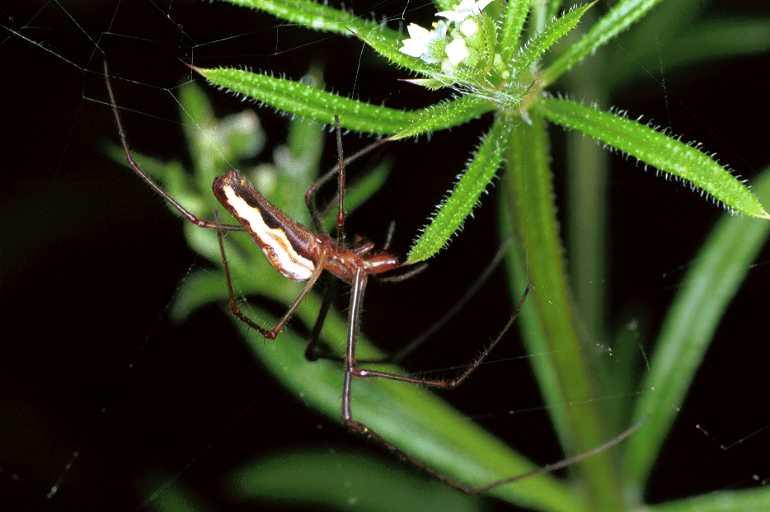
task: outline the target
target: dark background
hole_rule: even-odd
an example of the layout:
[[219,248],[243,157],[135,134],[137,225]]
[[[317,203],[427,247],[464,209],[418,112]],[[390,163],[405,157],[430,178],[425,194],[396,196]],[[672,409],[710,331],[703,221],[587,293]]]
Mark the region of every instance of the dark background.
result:
[[[7,510],[59,510],[134,509],[141,501],[138,485],[152,473],[174,474],[214,504],[222,501],[217,479],[246,460],[290,448],[311,447],[364,449],[397,464],[304,406],[265,376],[218,307],[205,308],[184,325],[172,325],[166,311],[184,275],[203,263],[186,248],[176,218],[135,178],[103,156],[98,145],[116,137],[98,71],[101,64],[92,44],[53,2],[6,2],[0,9],[0,23],[19,29],[43,6],[44,10],[22,32],[80,66],[69,64],[24,41],[0,34],[3,96],[0,281],[0,503],[9,503]],[[276,19],[217,3],[175,2],[167,18],[167,6],[143,1],[124,2],[100,45],[109,55],[113,74],[138,82],[118,81],[119,101],[124,108],[131,145],[150,155],[187,159],[175,103],[168,91],[190,76],[179,59],[205,65],[246,65],[299,77],[311,61],[323,62],[328,88],[354,95],[393,106],[420,107],[437,98],[403,82],[353,41],[277,24]],[[719,448],[770,424],[767,401],[765,318],[770,277],[766,248],[725,316],[652,478],[651,501],[755,484],[770,477],[770,429],[726,451]],[[615,156],[610,176],[612,273],[609,288],[615,323],[628,310],[643,323],[642,340],[648,346],[688,264],[721,211],[683,187],[666,182]],[[767,138],[769,59],[764,56],[721,61],[665,75],[665,82],[650,77],[613,98],[612,103],[700,142],[748,179],[770,162]],[[490,196],[463,233],[422,278],[398,287],[373,289],[368,299],[364,329],[385,347],[394,347],[426,327],[459,297],[496,250],[495,201]],[[386,188],[351,219],[351,230],[380,240],[390,219],[398,220],[395,248],[402,252],[462,166],[487,121],[482,120],[417,143],[392,144],[387,151],[396,165]],[[525,359],[485,367],[474,383],[447,398],[531,458],[543,464],[561,456]],[[510,307],[501,272],[452,325],[411,364],[418,369],[440,368],[470,360],[503,321]],[[64,6],[95,40],[108,28],[116,3],[65,1]],[[765,1],[714,2],[707,15],[770,15]],[[264,109],[258,111],[272,146],[285,140],[286,120]],[[400,14],[404,2],[352,3],[358,13]],[[562,134],[554,130],[557,197],[563,198]],[[45,500],[47,490],[63,472],[75,449],[81,451],[55,500]],[[245,108],[238,100],[210,91],[221,115]],[[433,11],[413,2],[407,18],[428,24]],[[514,338],[496,356],[502,358],[524,354]],[[345,137],[348,153],[367,142],[362,136]],[[243,36],[224,43],[202,44],[235,34]],[[509,383],[504,394],[495,385],[504,379]]]

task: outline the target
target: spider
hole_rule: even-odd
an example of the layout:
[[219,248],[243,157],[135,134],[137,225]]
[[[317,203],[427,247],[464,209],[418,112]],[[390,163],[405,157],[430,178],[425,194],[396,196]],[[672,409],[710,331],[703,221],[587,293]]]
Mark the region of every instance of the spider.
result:
[[[134,173],[189,222],[201,228],[216,230],[228,293],[228,306],[234,316],[269,340],[275,340],[291,318],[302,301],[314,287],[324,271],[351,287],[346,348],[342,357],[318,349],[319,334],[330,305],[333,286],[326,286],[323,302],[306,350],[306,356],[310,361],[321,357],[341,361],[344,369],[341,409],[342,421],[346,428],[381,445],[401,458],[454,488],[468,494],[476,494],[538,474],[553,471],[573,464],[607,449],[627,438],[639,425],[634,426],[593,449],[542,467],[480,486],[470,486],[438,472],[398,448],[362,422],[355,419],[352,406],[351,387],[353,379],[379,378],[442,389],[454,389],[463,383],[482,363],[512,326],[530,290],[528,286],[502,330],[472,363],[452,379],[430,379],[367,368],[355,357],[361,311],[367,284],[370,278],[392,281],[403,281],[422,271],[426,266],[418,266],[397,275],[381,276],[406,268],[410,264],[388,251],[394,229],[392,224],[382,251],[375,251],[374,243],[360,240],[349,246],[345,237],[345,166],[387,141],[376,141],[345,160],[343,156],[340,123],[336,118],[336,136],[338,164],[320,177],[305,193],[305,201],[313,222],[312,230],[294,221],[272,204],[245,178],[234,168],[215,178],[212,185],[213,194],[225,209],[237,220],[239,224],[222,224],[215,215],[214,220],[202,219],[187,209],[149,177],[132,155],[109,77],[108,64],[104,60],[105,83],[120,141],[128,164]],[[261,249],[270,264],[286,278],[306,283],[280,320],[270,328],[260,325],[241,310],[235,292],[222,234],[228,231],[246,231]],[[336,177],[338,181],[336,239],[325,233],[321,225],[321,214],[315,205],[315,195],[322,185]],[[398,353],[393,359],[367,362],[376,363],[399,361],[419,345],[424,336]],[[502,248],[495,260],[503,254]]]

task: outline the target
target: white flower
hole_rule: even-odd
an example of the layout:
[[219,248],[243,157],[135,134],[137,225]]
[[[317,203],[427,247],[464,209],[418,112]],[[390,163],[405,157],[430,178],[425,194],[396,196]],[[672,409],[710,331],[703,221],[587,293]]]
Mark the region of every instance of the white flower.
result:
[[440,60],[433,55],[431,46],[436,42],[445,38],[447,30],[447,23],[443,21],[434,24],[433,29],[429,30],[415,23],[410,23],[407,28],[410,37],[403,40],[400,52],[413,57],[421,59],[427,63],[436,63]]
[[482,10],[492,2],[492,0],[463,0],[452,10],[436,12],[436,16],[443,17],[450,21],[450,22],[461,23],[471,16],[476,16],[480,14]]
[[479,28],[477,22],[472,18],[468,18],[461,23],[459,29],[462,34],[466,37],[473,37],[477,33]]
[[465,39],[460,37],[452,40],[446,47],[446,52],[448,65],[453,68],[463,62],[470,54],[469,50],[465,42]]
[[[439,12],[435,15],[446,19],[435,22],[430,30],[411,22],[407,27],[409,37],[403,40],[400,52],[423,61],[429,64],[440,64],[444,73],[452,75],[456,67],[464,62],[470,57],[471,53],[466,40],[474,37],[480,30],[479,24],[476,18],[494,0],[460,0],[454,9]],[[447,43],[449,33],[453,37],[451,41]]]
[[407,28],[410,37],[403,40],[400,51],[405,54],[414,57],[419,58],[428,51],[428,44],[430,40],[431,32],[418,24],[410,23]]

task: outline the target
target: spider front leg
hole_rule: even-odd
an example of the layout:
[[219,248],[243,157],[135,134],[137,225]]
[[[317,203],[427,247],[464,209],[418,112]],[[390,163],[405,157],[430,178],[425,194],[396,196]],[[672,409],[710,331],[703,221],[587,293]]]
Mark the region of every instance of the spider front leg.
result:
[[[340,167],[348,166],[357,160],[389,141],[387,138],[374,142],[348,157],[340,159],[340,154],[338,154],[338,164],[333,167],[319,177],[305,192],[305,202],[311,217],[315,232],[323,232],[323,218],[324,212],[318,209],[315,201],[317,193],[321,187],[336,177],[338,178],[338,188]],[[339,192],[332,201],[332,204],[336,202],[339,204]]]
[[337,355],[330,352],[319,347],[320,340],[320,336],[326,318],[331,307],[336,289],[337,279],[327,273],[325,281],[322,285],[323,286],[322,297],[322,302],[305,351],[305,356],[308,361],[315,361],[321,358],[337,360],[341,360]]
[[271,328],[267,329],[259,325],[240,310],[232,282],[232,278],[225,250],[222,230],[217,229],[217,234],[221,260],[223,265],[228,291],[228,305],[230,310],[233,315],[248,326],[258,331],[268,340],[274,340],[283,329],[295,312],[301,302],[312,289],[323,271],[324,256],[322,255],[317,264],[312,274],[299,294],[292,303],[287,311],[281,319]]
[[353,432],[364,436],[381,445],[400,458],[450,486],[467,494],[474,494],[474,489],[461,483],[432,469],[389,442],[365,424],[354,419],[351,404],[351,390],[353,378],[358,376],[357,362],[355,353],[358,333],[360,312],[367,281],[367,276],[363,269],[358,268],[352,285],[348,321],[347,345],[344,364],[345,368],[342,401],[342,419],[345,426]]
[[222,225],[215,221],[211,221],[199,218],[182,205],[173,197],[164,190],[153,180],[149,176],[139,165],[134,159],[130,149],[109,76],[109,68],[105,58],[103,65],[105,82],[111,107],[117,127],[120,140],[128,165],[136,175],[140,178],[157,194],[161,197],[189,222],[199,227],[209,229],[216,229],[219,231],[240,231],[244,229],[239,225]]

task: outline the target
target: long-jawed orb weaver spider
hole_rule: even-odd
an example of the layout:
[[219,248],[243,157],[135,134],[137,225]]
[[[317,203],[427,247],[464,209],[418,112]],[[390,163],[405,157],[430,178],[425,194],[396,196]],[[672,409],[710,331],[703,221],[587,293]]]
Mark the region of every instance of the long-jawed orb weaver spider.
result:
[[[240,224],[223,224],[218,221],[201,219],[186,208],[154,182],[142,169],[132,155],[109,77],[108,64],[104,60],[104,74],[109,100],[126,160],[133,172],[189,222],[201,228],[216,230],[229,298],[228,305],[233,315],[269,340],[275,340],[306,296],[312,290],[324,271],[349,285],[351,290],[348,314],[348,327],[345,354],[341,357],[324,353],[317,347],[320,331],[331,302],[333,286],[326,285],[323,302],[306,350],[307,359],[314,360],[320,357],[341,360],[344,367],[341,414],[343,423],[352,432],[362,435],[381,445],[401,458],[454,488],[469,494],[476,494],[538,474],[557,470],[576,463],[620,443],[634,432],[640,424],[635,425],[595,448],[530,471],[475,487],[467,485],[432,469],[391,443],[353,416],[351,390],[352,379],[379,378],[443,389],[454,389],[464,382],[482,363],[512,326],[531,287],[525,290],[516,308],[498,335],[466,369],[452,379],[428,379],[362,367],[356,357],[356,348],[362,305],[369,277],[392,281],[406,280],[425,268],[420,266],[391,277],[378,276],[407,267],[406,263],[388,251],[392,234],[392,224],[382,251],[374,252],[375,245],[369,241],[358,242],[348,247],[345,238],[345,166],[386,141],[377,141],[347,159],[343,157],[340,123],[336,122],[338,164],[318,179],[305,193],[305,201],[311,215],[314,231],[294,221],[273,205],[235,169],[215,178],[211,188],[215,196]],[[271,265],[285,277],[298,281],[305,281],[305,285],[281,319],[271,329],[261,326],[242,311],[238,303],[224,246],[223,235],[227,231],[246,231],[260,248]],[[319,188],[336,176],[338,181],[336,239],[324,233],[321,223],[321,214],[315,205],[315,195]],[[387,361],[400,360],[423,341],[419,339]],[[496,260],[504,253],[500,250]]]

